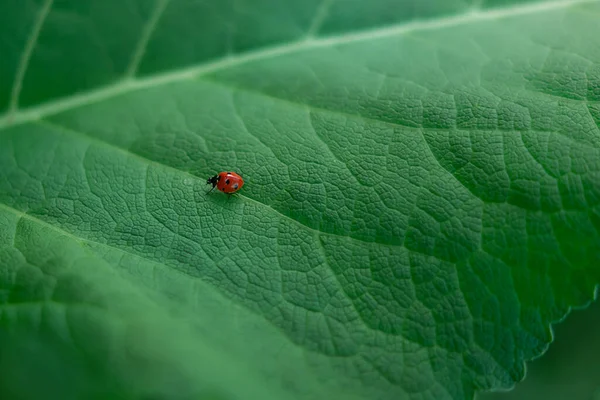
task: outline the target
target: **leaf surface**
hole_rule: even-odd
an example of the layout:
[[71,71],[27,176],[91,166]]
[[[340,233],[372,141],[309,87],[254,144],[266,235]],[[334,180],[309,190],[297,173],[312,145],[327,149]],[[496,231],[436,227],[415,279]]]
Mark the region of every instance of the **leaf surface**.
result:
[[[598,1],[543,2],[377,1],[236,2],[130,1],[5,2],[0,7],[3,52],[8,55],[0,70],[0,109],[7,111],[0,123],[0,390],[1,398],[90,398],[107,394],[115,398],[298,399],[472,398],[475,391],[510,386],[524,377],[524,361],[541,354],[552,339],[550,324],[591,299],[600,278],[600,30]],[[223,170],[237,170],[247,181],[239,196],[206,195],[206,177]]]

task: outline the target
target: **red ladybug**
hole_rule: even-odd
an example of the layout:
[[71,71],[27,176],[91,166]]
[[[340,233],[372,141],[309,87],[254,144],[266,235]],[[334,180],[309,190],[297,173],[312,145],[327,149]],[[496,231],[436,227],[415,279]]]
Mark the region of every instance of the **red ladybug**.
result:
[[212,184],[212,188],[209,192],[216,188],[221,191],[228,194],[232,194],[240,190],[244,184],[243,178],[238,174],[234,172],[220,172],[220,173],[212,177],[207,180],[207,184]]

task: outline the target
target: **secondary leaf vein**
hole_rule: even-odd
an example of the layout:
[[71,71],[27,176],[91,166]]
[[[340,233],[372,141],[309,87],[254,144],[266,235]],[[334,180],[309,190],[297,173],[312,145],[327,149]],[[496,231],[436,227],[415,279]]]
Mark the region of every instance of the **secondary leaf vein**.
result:
[[32,54],[37,44],[40,32],[51,9],[54,0],[45,0],[45,1],[39,11],[32,30],[20,58],[13,85],[11,92],[8,114],[9,123],[15,115],[17,111],[20,96],[25,75],[28,69]]

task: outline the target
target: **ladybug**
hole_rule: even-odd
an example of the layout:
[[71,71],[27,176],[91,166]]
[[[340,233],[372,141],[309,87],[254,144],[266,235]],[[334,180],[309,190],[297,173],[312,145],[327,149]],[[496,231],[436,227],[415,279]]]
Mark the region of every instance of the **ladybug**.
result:
[[243,178],[238,174],[234,172],[221,172],[213,177],[211,177],[207,180],[207,184],[212,184],[212,189],[208,192],[210,193],[215,187],[219,190],[230,195],[236,192],[241,189],[244,184]]

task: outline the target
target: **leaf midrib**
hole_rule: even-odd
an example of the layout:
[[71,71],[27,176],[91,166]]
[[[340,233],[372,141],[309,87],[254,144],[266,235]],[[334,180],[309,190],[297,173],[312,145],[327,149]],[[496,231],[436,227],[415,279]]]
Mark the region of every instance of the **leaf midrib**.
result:
[[22,124],[111,98],[134,91],[192,79],[214,72],[243,64],[312,49],[346,44],[400,35],[418,31],[435,30],[479,22],[520,16],[568,8],[587,3],[596,3],[600,0],[557,0],[546,2],[486,10],[473,10],[460,14],[425,20],[402,23],[381,28],[318,38],[307,37],[298,41],[260,49],[229,57],[222,58],[198,65],[157,74],[144,78],[125,78],[111,85],[84,93],[58,99],[29,108],[9,111],[0,117],[0,130],[12,125]]

